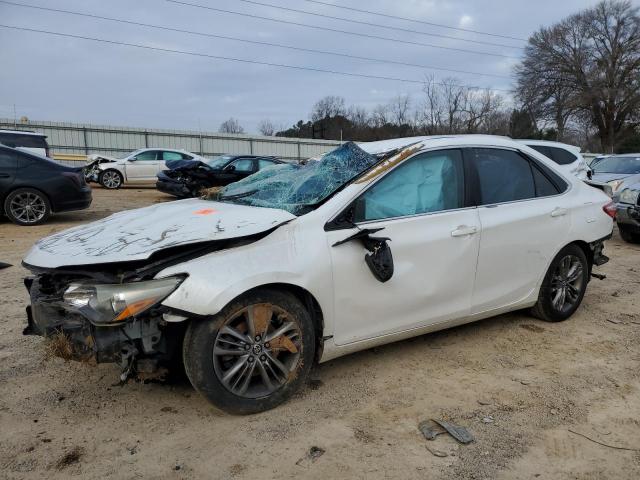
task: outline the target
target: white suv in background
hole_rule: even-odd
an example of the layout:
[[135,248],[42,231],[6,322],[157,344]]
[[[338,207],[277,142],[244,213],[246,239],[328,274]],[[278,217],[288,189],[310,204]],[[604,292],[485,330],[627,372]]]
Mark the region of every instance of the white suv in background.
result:
[[575,146],[558,142],[541,140],[518,139],[517,142],[522,143],[539,152],[555,162],[559,166],[562,171],[577,177],[583,180],[588,180],[590,168],[587,163],[580,153],[581,149]]
[[85,177],[88,182],[96,182],[109,189],[118,189],[126,182],[156,182],[157,174],[166,168],[165,162],[169,160],[205,160],[200,156],[184,150],[160,148],[142,148],[118,159],[97,154],[89,155],[85,169]]

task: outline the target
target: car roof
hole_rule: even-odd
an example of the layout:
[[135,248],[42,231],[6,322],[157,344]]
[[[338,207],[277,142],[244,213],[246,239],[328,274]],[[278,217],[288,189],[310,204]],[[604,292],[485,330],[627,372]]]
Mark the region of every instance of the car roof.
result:
[[547,146],[566,149],[570,151],[579,153],[582,149],[580,147],[560,142],[554,141],[543,140],[529,139],[515,139],[515,141],[529,145]]
[[0,129],[0,133],[4,133],[20,135],[26,135],[42,137],[46,138],[46,135],[39,133],[31,131],[13,130],[4,129]]
[[400,138],[373,142],[358,143],[359,147],[370,154],[377,155],[408,147],[413,145],[420,150],[440,147],[473,145],[518,148],[524,145],[505,136],[474,134],[458,135],[422,136]]

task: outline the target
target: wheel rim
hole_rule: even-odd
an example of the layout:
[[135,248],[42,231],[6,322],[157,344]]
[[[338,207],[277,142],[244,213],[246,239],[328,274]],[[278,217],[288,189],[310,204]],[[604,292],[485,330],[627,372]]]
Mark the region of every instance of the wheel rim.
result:
[[561,259],[554,272],[551,283],[551,301],[553,308],[560,312],[566,311],[572,308],[579,300],[584,283],[583,272],[583,266],[580,258],[574,255],[567,255]]
[[38,194],[31,192],[23,192],[14,196],[11,201],[9,207],[12,216],[21,222],[26,223],[35,223],[43,219],[46,213],[46,204],[43,198]]
[[116,172],[108,171],[103,174],[103,183],[105,187],[110,188],[117,188],[121,184],[120,175]]
[[299,363],[303,346],[300,328],[290,313],[273,304],[263,303],[248,306],[230,317],[219,330],[214,343],[213,352],[213,362],[216,375],[225,388],[235,395],[246,398],[256,398],[268,396],[274,393],[290,380]]

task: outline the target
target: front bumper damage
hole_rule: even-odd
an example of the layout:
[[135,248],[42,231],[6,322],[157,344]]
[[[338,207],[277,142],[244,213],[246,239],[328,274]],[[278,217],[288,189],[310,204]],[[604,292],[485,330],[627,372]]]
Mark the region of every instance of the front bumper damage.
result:
[[45,273],[25,279],[25,284],[30,296],[30,305],[26,307],[28,325],[22,332],[26,335],[38,335],[46,338],[55,346],[52,350],[53,354],[67,359],[90,363],[117,363],[122,370],[121,377],[122,382],[132,376],[143,380],[152,379],[163,379],[168,372],[174,354],[178,352],[184,330],[184,325],[165,321],[163,315],[169,313],[161,306],[151,309],[142,315],[116,325],[102,326],[94,324],[63,301],[62,295],[69,284],[82,278],[52,273]]

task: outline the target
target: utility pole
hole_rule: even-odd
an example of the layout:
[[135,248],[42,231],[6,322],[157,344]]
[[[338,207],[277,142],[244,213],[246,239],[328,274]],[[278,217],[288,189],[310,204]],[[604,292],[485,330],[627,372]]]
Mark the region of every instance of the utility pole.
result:
[[14,118],[14,129],[18,130],[17,129],[17,116],[16,109],[16,105],[14,102],[13,106]]

